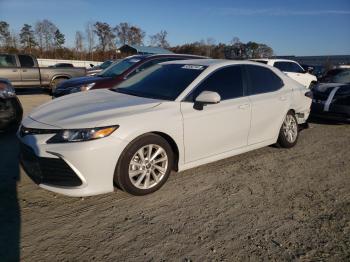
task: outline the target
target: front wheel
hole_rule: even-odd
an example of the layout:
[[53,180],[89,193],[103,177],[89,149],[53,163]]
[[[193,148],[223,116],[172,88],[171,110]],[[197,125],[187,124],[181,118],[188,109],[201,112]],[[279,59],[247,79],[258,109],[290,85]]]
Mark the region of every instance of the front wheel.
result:
[[292,112],[288,112],[285,118],[279,133],[278,142],[277,140],[278,145],[284,148],[290,148],[296,145],[298,139],[299,133],[299,129],[296,117],[295,116]]
[[168,178],[172,169],[174,159],[172,150],[168,142],[163,138],[154,134],[147,134],[136,139],[125,149],[120,158],[115,173],[114,182],[123,190],[133,195],[145,195],[156,191],[162,187]]
[[54,93],[55,90],[59,84],[63,81],[67,80],[67,78],[60,77],[58,78],[57,78],[51,81],[50,88],[50,90],[51,88],[50,93]]

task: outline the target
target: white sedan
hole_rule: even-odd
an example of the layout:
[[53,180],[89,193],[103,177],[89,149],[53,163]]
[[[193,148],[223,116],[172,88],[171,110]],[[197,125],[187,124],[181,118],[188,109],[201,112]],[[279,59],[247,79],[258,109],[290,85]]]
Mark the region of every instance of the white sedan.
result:
[[254,61],[270,65],[275,67],[279,69],[291,78],[298,82],[306,87],[310,88],[317,83],[317,78],[313,75],[303,69],[300,64],[295,61],[291,60],[281,59],[252,59],[252,61]]
[[282,147],[290,148],[297,143],[299,132],[298,125],[304,123],[309,115],[311,100],[308,96],[308,90],[286,76],[279,70],[263,64],[247,61],[207,60],[196,60],[174,61],[160,64],[143,71],[120,84],[118,88],[78,93],[54,100],[39,107],[24,119],[18,134],[21,144],[21,162],[28,175],[43,188],[70,196],[86,196],[112,192],[116,186],[134,195],[144,195],[158,190],[167,180],[172,170],[180,171],[277,143]]

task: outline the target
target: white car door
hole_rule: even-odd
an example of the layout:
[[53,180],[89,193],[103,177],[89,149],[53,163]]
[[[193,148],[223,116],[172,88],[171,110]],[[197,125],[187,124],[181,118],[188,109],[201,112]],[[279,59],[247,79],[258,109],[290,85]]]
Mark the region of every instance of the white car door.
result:
[[260,66],[250,65],[245,65],[249,82],[249,97],[251,104],[251,126],[248,141],[248,145],[251,145],[264,142],[275,138],[278,134],[284,118],[287,112],[291,97],[291,93],[287,88],[283,87],[283,81],[273,72],[268,68]]
[[[181,111],[183,116],[184,132],[185,162],[190,162],[225,152],[237,148],[246,146],[247,142],[250,125],[250,103],[248,98],[244,96],[242,76],[242,66],[230,66],[219,69],[210,75],[197,86],[181,104]],[[194,99],[203,91],[212,91],[216,92],[220,95],[221,101],[217,104],[212,104],[204,105],[202,109],[195,106]]]

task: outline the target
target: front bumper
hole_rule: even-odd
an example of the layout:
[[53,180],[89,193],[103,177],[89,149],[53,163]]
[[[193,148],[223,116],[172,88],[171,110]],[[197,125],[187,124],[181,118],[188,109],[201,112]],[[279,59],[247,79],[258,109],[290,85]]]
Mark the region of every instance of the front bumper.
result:
[[120,155],[129,142],[122,140],[117,137],[112,135],[108,137],[92,141],[71,143],[53,144],[46,144],[46,142],[53,134],[42,134],[40,135],[27,135],[19,137],[21,144],[21,163],[28,176],[41,187],[54,192],[75,197],[79,197],[95,195],[114,191],[113,179],[116,166]]
[[311,106],[311,117],[314,117],[328,119],[339,121],[344,121],[349,122],[350,120],[350,104],[349,106],[343,105],[339,105],[332,103],[330,106],[328,111],[324,111],[324,105],[323,103],[319,103],[313,102]]

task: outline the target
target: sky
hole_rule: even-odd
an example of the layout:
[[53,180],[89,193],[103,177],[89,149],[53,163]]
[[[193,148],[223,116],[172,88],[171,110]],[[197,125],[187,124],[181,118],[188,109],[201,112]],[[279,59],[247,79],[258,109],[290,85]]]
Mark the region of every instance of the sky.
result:
[[168,31],[168,40],[172,46],[201,40],[209,38],[215,38],[216,42],[229,43],[233,37],[238,37],[242,42],[253,41],[267,44],[273,48],[276,55],[350,55],[350,0],[230,0],[158,0],[128,0],[122,1],[114,0],[0,0],[0,19],[9,23],[12,31],[19,32],[24,23],[33,24],[38,20],[47,19],[53,22],[65,34],[68,47],[73,45],[76,30],[84,31],[85,24],[89,21],[100,21],[109,23],[113,27],[121,22],[129,22],[142,28],[147,34],[145,41],[147,45],[149,36],[163,30]]

